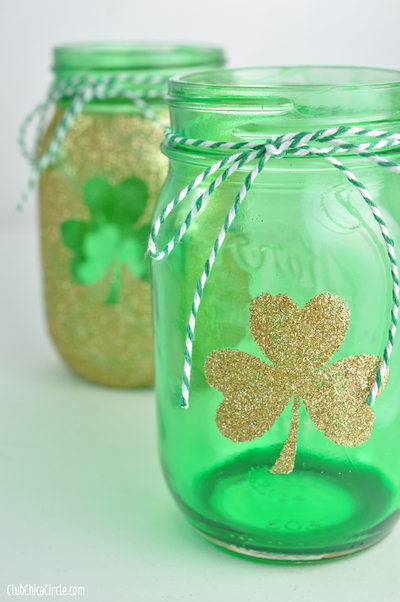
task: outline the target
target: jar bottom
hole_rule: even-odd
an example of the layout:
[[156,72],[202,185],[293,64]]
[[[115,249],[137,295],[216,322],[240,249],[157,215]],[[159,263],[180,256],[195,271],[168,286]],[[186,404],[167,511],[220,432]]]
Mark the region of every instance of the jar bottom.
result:
[[211,543],[235,555],[268,562],[285,563],[283,564],[294,563],[313,563],[323,561],[332,560],[360,552],[372,546],[388,535],[390,531],[383,533],[379,538],[356,547],[352,546],[348,549],[335,552],[320,554],[279,554],[266,551],[240,547],[211,537],[199,529],[195,527],[196,531]]
[[319,561],[355,553],[376,543],[388,534],[398,520],[400,511],[387,515],[394,493],[382,474],[368,466],[359,463],[349,471],[349,465],[306,454],[297,453],[295,470],[289,475],[271,474],[270,469],[280,451],[275,446],[267,450],[259,450],[247,452],[203,474],[195,483],[196,511],[177,500],[190,522],[196,530],[213,543],[237,554],[270,561],[297,562]]
[[[58,352],[70,370],[83,379],[104,386],[114,388],[130,388],[134,389],[154,387],[154,377],[152,343],[151,337],[147,332],[145,337],[140,331],[136,337],[134,332],[121,333],[119,328],[121,320],[115,324],[107,325],[102,327],[101,322],[93,334],[87,327],[76,328],[72,320],[72,327],[69,328],[70,323],[67,319],[60,327],[60,320],[53,316],[52,312],[48,310],[49,334]],[[85,316],[78,314],[78,319],[83,323]],[[127,313],[125,309],[121,318]],[[102,311],[101,307],[98,312]]]
[[[128,370],[124,369],[123,365],[121,370],[118,364],[115,368],[112,364],[105,369],[93,363],[83,362],[79,365],[60,353],[68,369],[77,376],[82,379],[100,386],[118,389],[154,389],[154,378],[152,372],[147,373],[144,371],[140,373],[130,366]],[[151,356],[149,363],[151,367]]]

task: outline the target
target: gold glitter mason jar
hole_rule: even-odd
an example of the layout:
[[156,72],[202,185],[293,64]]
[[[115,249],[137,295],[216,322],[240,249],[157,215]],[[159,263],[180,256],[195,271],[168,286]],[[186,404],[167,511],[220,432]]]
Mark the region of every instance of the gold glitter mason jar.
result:
[[37,160],[40,170],[40,212],[42,235],[42,251],[48,324],[53,341],[67,364],[83,378],[105,385],[123,387],[151,386],[153,381],[152,335],[150,293],[150,262],[145,256],[153,207],[167,173],[167,161],[159,149],[163,136],[163,124],[167,119],[167,111],[163,101],[168,78],[181,70],[206,66],[220,66],[223,62],[223,53],[219,49],[204,47],[118,44],[86,44],[55,48],[54,53],[55,82],[46,104],[56,101],[55,115],[47,131],[41,138]]

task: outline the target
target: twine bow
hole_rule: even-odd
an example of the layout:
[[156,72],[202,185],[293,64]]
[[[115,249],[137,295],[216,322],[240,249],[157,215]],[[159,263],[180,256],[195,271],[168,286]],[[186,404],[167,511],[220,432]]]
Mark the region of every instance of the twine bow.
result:
[[[163,96],[163,92],[158,89],[145,88],[136,90],[125,89],[126,84],[144,85],[159,84],[166,84],[169,78],[164,76],[118,74],[114,76],[105,76],[97,79],[91,76],[76,76],[60,81],[51,87],[45,101],[37,106],[26,118],[21,127],[18,140],[22,153],[32,166],[32,172],[18,209],[22,209],[44,169],[54,163],[61,145],[73,123],[88,103],[95,99],[103,100],[121,98],[130,100],[141,109],[141,113],[164,128],[166,124],[160,120],[146,101],[153,98],[159,98]],[[43,136],[51,106],[62,98],[71,98],[71,102],[64,112],[61,119],[56,128],[52,139],[42,156],[38,157],[38,146]],[[34,138],[33,150],[29,150],[26,140],[29,126],[37,119]]]
[[[211,193],[237,170],[248,163],[257,160],[256,164],[247,176],[227,216],[205,264],[204,269],[197,283],[186,331],[182,385],[181,407],[188,408],[189,404],[193,343],[195,336],[195,324],[205,285],[220,249],[248,191],[268,160],[272,157],[279,159],[287,155],[304,157],[309,155],[323,158],[342,173],[361,195],[370,208],[374,218],[378,224],[385,243],[391,269],[393,302],[387,342],[375,381],[366,401],[372,407],[384,377],[392,350],[397,324],[399,305],[399,279],[394,244],[379,209],[364,185],[334,155],[351,151],[400,175],[400,165],[386,160],[380,156],[370,152],[400,146],[400,134],[376,130],[369,130],[359,127],[347,127],[343,126],[314,132],[291,133],[271,138],[263,143],[235,143],[217,142],[179,137],[167,131],[165,136],[170,146],[228,150],[241,152],[226,156],[203,171],[168,204],[154,221],[151,232],[148,247],[148,254],[155,260],[165,260],[173,251],[188,230]],[[157,251],[157,241],[160,229],[174,208],[183,201],[190,192],[195,189],[210,175],[223,170],[197,199],[178,230],[161,251]],[[351,144],[340,138],[342,136],[357,136],[361,138],[373,138],[373,142],[364,142],[359,145]],[[332,142],[334,146],[323,148],[310,146],[310,142],[326,144]]]

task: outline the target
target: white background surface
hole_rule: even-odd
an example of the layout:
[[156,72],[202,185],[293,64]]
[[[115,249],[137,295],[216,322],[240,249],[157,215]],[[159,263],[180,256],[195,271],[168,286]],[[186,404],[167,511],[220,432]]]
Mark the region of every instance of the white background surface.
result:
[[51,47],[61,43],[94,39],[155,40],[214,43],[225,47],[232,66],[287,64],[355,64],[400,69],[400,2],[396,0],[268,0],[258,1],[218,0],[157,2],[126,0],[0,0],[0,192],[0,390],[0,601],[9,600],[5,588],[12,583],[83,585],[89,602],[217,601],[318,602],[398,601],[400,597],[400,528],[375,548],[347,560],[321,565],[299,566],[272,566],[238,559],[217,550],[194,533],[177,510],[163,482],[157,460],[153,394],[109,390],[86,383],[71,374],[59,360],[45,332],[34,201],[21,216],[14,209],[28,176],[28,168],[18,153],[16,138],[18,125],[29,110],[42,99],[50,79]]

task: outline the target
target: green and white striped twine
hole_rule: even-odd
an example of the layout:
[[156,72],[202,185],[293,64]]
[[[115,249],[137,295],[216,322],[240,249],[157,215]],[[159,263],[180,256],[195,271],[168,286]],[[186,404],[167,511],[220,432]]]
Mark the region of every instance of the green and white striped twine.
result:
[[[181,404],[182,408],[188,408],[191,376],[192,352],[196,319],[205,285],[219,250],[232,223],[235,218],[248,191],[270,157],[281,158],[287,155],[300,156],[314,155],[322,157],[342,172],[351,184],[355,186],[369,206],[380,228],[386,247],[390,263],[393,286],[393,302],[388,339],[376,380],[366,402],[373,405],[387,368],[393,345],[397,324],[399,304],[399,280],[393,241],[377,206],[363,184],[333,155],[352,151],[381,166],[400,174],[400,165],[386,160],[371,152],[400,145],[400,134],[354,127],[339,127],[310,133],[304,132],[292,133],[272,138],[263,143],[227,143],[185,138],[173,135],[166,128],[166,139],[170,145],[241,151],[232,155],[228,155],[205,170],[187,186],[166,206],[154,222],[149,240],[148,253],[154,260],[162,260],[168,257],[190,227],[192,221],[215,189],[239,168],[257,159],[256,165],[247,176],[226,218],[205,265],[203,273],[197,283],[186,332]],[[129,99],[140,108],[144,115],[164,128],[164,124],[151,109],[146,100],[163,96],[158,89],[147,88],[135,90],[126,89],[125,84],[166,84],[169,78],[157,76],[133,76],[126,74],[98,78],[87,76],[76,76],[61,81],[52,86],[45,102],[37,106],[26,118],[20,129],[19,142],[22,153],[32,165],[32,173],[18,209],[22,209],[43,171],[55,161],[61,145],[73,123],[88,103],[95,99],[103,100],[117,98]],[[224,170],[199,197],[174,236],[159,253],[156,248],[159,229],[171,212],[190,192],[198,187],[207,177],[220,170]],[[65,110],[52,139],[42,156],[38,157],[37,148],[42,138],[51,106],[62,98],[72,98],[69,107]],[[373,142],[354,145],[340,139],[343,135],[375,138]],[[37,121],[33,151],[29,151],[26,141],[28,128],[36,118]],[[313,141],[320,143],[334,142],[335,146],[324,148],[311,147],[308,143]]]
[[[148,246],[148,253],[155,260],[163,260],[169,256],[190,227],[193,220],[213,191],[238,169],[251,161],[257,160],[256,164],[245,180],[227,216],[205,264],[204,270],[197,283],[186,332],[181,404],[183,408],[189,408],[189,400],[192,360],[192,352],[196,321],[205,285],[226,235],[235,218],[248,191],[270,157],[281,158],[287,155],[304,157],[310,155],[323,158],[340,171],[358,191],[370,208],[380,228],[386,247],[391,269],[393,301],[388,339],[374,384],[367,399],[369,406],[373,405],[387,368],[393,345],[397,325],[399,306],[399,279],[393,240],[376,204],[362,183],[334,155],[351,151],[400,175],[400,165],[386,160],[380,156],[370,152],[400,146],[400,134],[376,130],[369,130],[359,127],[342,127],[309,132],[290,133],[272,138],[263,143],[229,143],[183,138],[166,131],[166,139],[171,146],[182,147],[186,146],[210,149],[221,149],[241,152],[226,156],[202,172],[169,203],[155,220],[152,228]],[[220,175],[212,181],[203,194],[199,196],[181,226],[161,251],[157,252],[157,239],[161,226],[171,212],[191,191],[195,189],[209,176],[221,170]],[[365,142],[358,145],[351,144],[339,138],[346,135],[373,138],[373,142]],[[318,148],[308,145],[312,141],[325,144],[331,142],[335,145],[327,148]]]
[[[158,124],[164,129],[166,124],[159,119],[146,100],[163,97],[163,90],[150,88],[151,84],[167,84],[169,77],[161,76],[119,74],[114,76],[106,76],[99,78],[88,76],[75,76],[58,82],[52,86],[44,103],[38,105],[26,118],[21,127],[18,140],[22,153],[28,160],[32,167],[32,171],[27,188],[23,194],[21,203],[18,205],[18,209],[22,209],[43,171],[55,161],[61,145],[67,134],[69,129],[87,104],[95,99],[101,100],[121,98],[130,100],[141,109],[142,114]],[[47,122],[49,112],[53,104],[58,102],[62,98],[72,98],[71,103],[64,112],[61,119],[56,128],[52,139],[42,156],[38,158],[38,145],[42,139]],[[34,120],[37,120],[33,146],[33,150],[29,151],[26,140],[28,129]],[[126,84],[145,85],[145,89],[130,90],[126,88]]]

